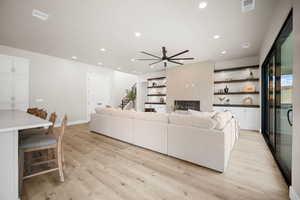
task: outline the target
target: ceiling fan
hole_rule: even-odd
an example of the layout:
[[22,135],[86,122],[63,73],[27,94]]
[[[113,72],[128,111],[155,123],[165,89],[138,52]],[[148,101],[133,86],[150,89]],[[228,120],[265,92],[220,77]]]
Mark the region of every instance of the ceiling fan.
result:
[[161,62],[164,62],[164,67],[167,67],[167,63],[169,62],[180,65],[183,65],[183,63],[179,61],[186,60],[192,60],[195,58],[188,57],[180,58],[176,57],[179,56],[188,52],[190,51],[188,50],[186,50],[173,55],[168,57],[166,47],[162,47],[162,57],[157,56],[146,52],[144,51],[139,52],[141,53],[152,57],[154,58],[144,59],[137,59],[135,60],[144,61],[150,61],[155,60],[155,62],[149,64],[150,66],[153,65],[157,64]]

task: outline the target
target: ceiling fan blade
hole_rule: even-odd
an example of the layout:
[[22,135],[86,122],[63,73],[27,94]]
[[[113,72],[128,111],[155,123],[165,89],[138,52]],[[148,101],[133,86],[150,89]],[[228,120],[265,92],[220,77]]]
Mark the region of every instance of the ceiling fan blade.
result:
[[161,59],[161,57],[148,53],[144,51],[139,52],[142,53],[156,58]]
[[189,52],[189,50],[184,50],[186,51],[183,51],[174,55],[170,57],[167,58],[170,59],[185,53]]
[[147,61],[150,60],[148,61],[153,60],[159,60],[161,59],[156,59],[152,58],[154,59],[136,59],[134,60],[141,61]]
[[194,60],[194,58],[172,58],[169,60]]
[[162,62],[162,60],[159,60],[159,61],[149,64],[150,66],[158,63]]
[[167,50],[166,52],[166,47],[162,47],[163,58],[166,58]]
[[168,60],[169,62],[174,63],[180,65],[185,65],[182,63],[170,60]]

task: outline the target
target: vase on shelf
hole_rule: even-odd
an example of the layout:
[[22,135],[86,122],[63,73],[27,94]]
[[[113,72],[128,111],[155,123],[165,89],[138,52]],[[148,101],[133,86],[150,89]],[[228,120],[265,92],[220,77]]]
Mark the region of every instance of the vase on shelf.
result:
[[226,95],[229,91],[229,89],[226,84],[226,87],[224,88],[224,92]]

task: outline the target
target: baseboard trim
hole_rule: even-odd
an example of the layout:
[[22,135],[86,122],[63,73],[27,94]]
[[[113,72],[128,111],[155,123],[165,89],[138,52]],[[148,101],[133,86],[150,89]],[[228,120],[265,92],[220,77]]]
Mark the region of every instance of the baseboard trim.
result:
[[292,186],[290,186],[289,189],[289,194],[290,200],[300,200],[299,196],[297,194],[294,190]]
[[[78,121],[74,121],[68,122],[67,126],[68,125],[69,126],[83,124],[90,122],[87,120],[76,120]],[[61,123],[60,125],[60,122],[57,122],[55,125],[55,127],[60,127]]]

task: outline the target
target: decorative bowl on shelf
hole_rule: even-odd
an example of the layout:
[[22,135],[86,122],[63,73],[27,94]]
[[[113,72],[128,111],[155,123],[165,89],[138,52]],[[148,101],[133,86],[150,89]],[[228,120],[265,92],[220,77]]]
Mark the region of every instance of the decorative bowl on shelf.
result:
[[242,92],[255,92],[256,88],[255,85],[247,85],[242,88]]

